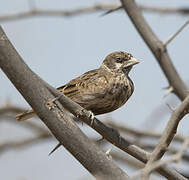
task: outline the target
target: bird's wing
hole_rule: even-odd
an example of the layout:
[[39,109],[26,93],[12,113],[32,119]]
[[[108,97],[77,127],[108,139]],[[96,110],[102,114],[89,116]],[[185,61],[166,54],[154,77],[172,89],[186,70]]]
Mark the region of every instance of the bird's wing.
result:
[[58,90],[59,90],[74,101],[80,104],[80,105],[84,104],[89,103],[95,99],[100,98],[101,98],[106,94],[106,90],[108,86],[108,80],[107,76],[103,75],[102,74],[101,72],[100,74],[98,69],[96,70],[89,71],[85,73],[77,78],[72,80],[68,83],[65,85],[58,88]]

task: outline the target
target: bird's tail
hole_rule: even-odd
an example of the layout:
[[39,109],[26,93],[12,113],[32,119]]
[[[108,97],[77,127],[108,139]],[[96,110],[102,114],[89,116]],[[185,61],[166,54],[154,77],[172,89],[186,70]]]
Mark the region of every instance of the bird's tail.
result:
[[31,110],[29,110],[24,112],[17,115],[16,116],[16,120],[20,121],[24,121],[31,118],[35,116],[36,114],[33,109]]

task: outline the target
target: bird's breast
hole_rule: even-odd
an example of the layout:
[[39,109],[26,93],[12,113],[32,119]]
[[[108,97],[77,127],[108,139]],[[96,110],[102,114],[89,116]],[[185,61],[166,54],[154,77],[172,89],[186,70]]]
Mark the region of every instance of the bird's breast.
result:
[[102,78],[102,83],[100,80],[97,85],[87,89],[88,90],[86,94],[86,90],[81,97],[82,101],[80,99],[80,105],[88,110],[90,110],[96,115],[102,114],[114,111],[126,103],[130,96],[132,95],[134,87],[132,81],[127,77],[123,74],[124,75],[117,74],[113,76],[111,75],[106,76],[106,78]]
[[129,98],[132,94],[134,90],[134,86],[130,78],[125,76],[126,75],[121,75],[123,76],[116,76],[111,84],[112,84],[108,92],[110,96],[108,97],[110,98],[112,103],[111,104],[112,108],[114,108],[116,109],[125,104]]

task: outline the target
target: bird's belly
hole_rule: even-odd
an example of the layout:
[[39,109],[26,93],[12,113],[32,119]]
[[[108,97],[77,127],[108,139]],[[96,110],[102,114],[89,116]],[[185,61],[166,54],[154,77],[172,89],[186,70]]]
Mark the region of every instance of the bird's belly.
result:
[[106,113],[111,112],[117,109],[126,103],[129,98],[132,94],[133,90],[128,84],[124,85],[126,84],[115,83],[117,84],[114,83],[113,88],[109,89],[105,95],[101,98],[95,101],[94,99],[94,104],[90,107],[86,108],[92,111],[95,115],[102,114]]

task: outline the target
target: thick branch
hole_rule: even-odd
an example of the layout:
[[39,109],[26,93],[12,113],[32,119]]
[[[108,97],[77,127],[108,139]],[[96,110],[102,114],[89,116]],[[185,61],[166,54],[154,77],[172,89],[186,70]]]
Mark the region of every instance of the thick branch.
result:
[[[105,173],[107,179],[114,179],[118,177],[122,177],[127,178],[123,174],[120,169],[116,168],[114,164],[109,160],[105,159],[104,154],[85,137],[71,119],[64,113],[56,107],[51,106],[52,111],[56,110],[57,112],[53,113],[46,107],[47,103],[47,100],[54,98],[45,87],[51,88],[46,84],[46,87],[43,86],[45,82],[41,83],[40,78],[35,75],[23,62],[20,57],[9,43],[5,34],[1,30],[0,39],[0,66],[23,95],[38,115],[49,128],[59,141],[93,174],[95,175],[99,170],[101,174]],[[93,128],[108,140],[114,144],[130,154],[143,162],[147,162],[148,158],[150,154],[146,152],[122,138],[111,128],[109,128],[96,119],[95,119],[93,124]],[[74,109],[78,109],[83,110],[80,106],[69,99],[52,87],[51,90],[56,97],[62,95],[59,100],[63,105],[64,103],[65,108],[70,110],[73,114],[78,115],[78,111],[74,112]],[[164,166],[158,170],[162,175],[172,180],[176,179],[187,180],[174,170],[167,168],[169,167]],[[92,124],[91,123],[90,119],[84,116],[82,120],[88,124]],[[62,117],[66,117],[63,120]],[[74,131],[72,128],[74,125]],[[100,158],[100,162],[98,161]]]
[[[133,144],[119,135],[118,132],[113,129],[106,126],[100,121],[96,118],[92,120],[88,117],[90,114],[84,112],[82,107],[76,103],[72,101],[60,92],[55,89],[47,84],[46,83],[47,88],[58,98],[61,104],[63,104],[66,109],[76,116],[79,116],[82,121],[91,126],[92,123],[92,128],[102,135],[103,137],[104,138],[122,150],[126,152],[137,159],[145,163],[147,162],[151,154],[147,152]],[[170,180],[182,180],[186,180],[185,178],[176,171],[171,169],[166,166],[165,166],[158,168],[158,172]]]
[[187,87],[182,80],[176,70],[167,52],[166,48],[163,44],[157,37],[152,30],[144,18],[139,7],[136,4],[134,0],[121,0],[123,6],[128,15],[135,26],[137,30],[148,46],[149,47],[156,58],[167,79],[169,83],[173,88],[173,92],[183,101],[188,94],[188,90]]
[[[134,157],[139,160],[145,163],[147,162],[148,158],[150,155],[151,154],[144,151],[140,148],[134,145],[130,142],[124,139],[125,140],[121,140],[124,138],[119,137],[119,134],[111,128],[109,128],[103,124],[102,128],[99,124],[100,124],[100,122],[96,125],[94,121],[93,125],[95,130],[96,128],[97,132],[102,132],[101,133],[101,135],[108,139],[111,139],[110,142],[118,147],[124,151],[127,152]],[[160,174],[161,174],[166,177],[171,177],[171,179],[175,179],[177,178],[182,180],[186,179],[181,176],[177,172],[166,167],[163,167],[158,170]],[[25,123],[21,124],[35,129],[34,130],[37,128],[37,134],[38,132],[38,127],[34,127],[33,126],[34,124],[30,122]],[[74,104],[74,102],[70,102],[68,98],[67,97],[68,101],[65,101],[66,106],[65,107],[69,109],[70,108],[72,108],[72,104]],[[43,128],[42,130],[39,126],[39,131],[42,132],[45,130]],[[49,86],[50,85],[45,85],[49,87],[47,88],[52,88],[51,90],[53,90],[55,89]],[[77,110],[77,107],[73,106],[73,109]],[[92,125],[91,124],[91,121],[89,119],[88,124]],[[58,96],[63,94],[57,94],[57,96]],[[98,131],[98,129],[102,129],[100,130]],[[110,133],[110,138],[109,136]],[[105,126],[105,130],[104,128]],[[63,102],[64,104],[64,101]]]
[[95,144],[90,140],[82,132],[67,113],[62,111],[63,107],[59,104],[54,104],[52,100],[54,97],[48,90],[44,85],[42,80],[33,72],[29,68],[24,62],[18,54],[10,42],[1,28],[0,29],[0,67],[23,96],[32,107],[41,119],[44,122],[54,135],[77,160],[92,174],[97,178],[102,179],[108,179],[113,180],[118,178],[123,180],[128,179],[128,176],[108,158],[104,152]]

